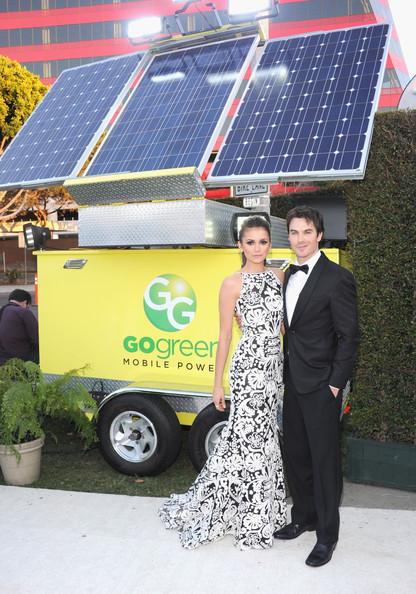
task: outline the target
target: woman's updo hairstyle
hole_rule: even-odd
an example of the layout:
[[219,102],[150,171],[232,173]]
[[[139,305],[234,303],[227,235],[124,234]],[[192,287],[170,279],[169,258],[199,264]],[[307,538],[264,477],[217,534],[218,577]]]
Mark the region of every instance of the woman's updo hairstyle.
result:
[[[271,240],[271,232],[270,225],[264,217],[260,216],[253,215],[245,219],[241,227],[238,235],[238,239],[240,243],[241,243],[245,233],[247,229],[258,228],[263,228],[267,232],[270,242]],[[246,262],[246,258],[243,252],[242,254],[242,266],[244,266]]]

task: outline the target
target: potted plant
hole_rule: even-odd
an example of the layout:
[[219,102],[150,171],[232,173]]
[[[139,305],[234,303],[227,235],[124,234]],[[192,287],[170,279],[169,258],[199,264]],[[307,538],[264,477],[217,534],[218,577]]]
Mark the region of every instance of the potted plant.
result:
[[26,485],[38,480],[40,473],[41,448],[44,442],[44,422],[47,417],[70,420],[84,440],[86,447],[97,439],[94,425],[88,417],[86,412],[96,415],[96,403],[80,382],[73,381],[78,371],[69,372],[51,382],[47,382],[38,364],[17,359],[12,359],[0,367],[0,464],[6,484]]

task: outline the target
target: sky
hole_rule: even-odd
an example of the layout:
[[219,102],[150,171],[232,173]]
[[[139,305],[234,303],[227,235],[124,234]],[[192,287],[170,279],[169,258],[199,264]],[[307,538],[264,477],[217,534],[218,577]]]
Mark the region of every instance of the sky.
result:
[[415,0],[390,0],[389,3],[398,34],[405,60],[411,77],[416,76],[416,31],[415,26],[416,8],[416,4]]

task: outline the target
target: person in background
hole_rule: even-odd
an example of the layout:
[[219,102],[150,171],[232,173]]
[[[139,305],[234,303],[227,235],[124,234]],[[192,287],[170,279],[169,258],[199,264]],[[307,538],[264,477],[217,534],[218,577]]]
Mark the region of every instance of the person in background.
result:
[[8,302],[0,311],[0,364],[5,363],[8,359],[17,358],[27,361],[39,362],[39,352],[38,323],[36,318],[30,309],[31,301],[31,296],[29,292],[21,289],[15,289],[10,293]]

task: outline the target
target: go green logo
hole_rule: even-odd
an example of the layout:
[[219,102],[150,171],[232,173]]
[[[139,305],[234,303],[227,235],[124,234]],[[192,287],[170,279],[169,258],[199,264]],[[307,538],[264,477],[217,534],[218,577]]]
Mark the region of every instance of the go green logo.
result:
[[144,309],[147,317],[152,324],[157,328],[164,331],[173,332],[184,329],[187,325],[191,323],[195,315],[196,309],[196,297],[192,288],[183,278],[170,274],[164,274],[153,279],[149,284],[145,290],[144,297]]

